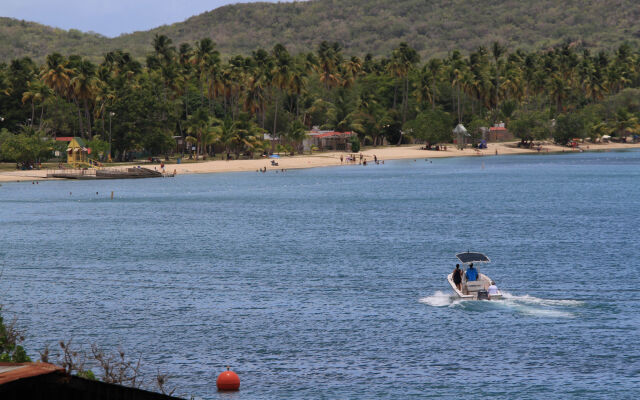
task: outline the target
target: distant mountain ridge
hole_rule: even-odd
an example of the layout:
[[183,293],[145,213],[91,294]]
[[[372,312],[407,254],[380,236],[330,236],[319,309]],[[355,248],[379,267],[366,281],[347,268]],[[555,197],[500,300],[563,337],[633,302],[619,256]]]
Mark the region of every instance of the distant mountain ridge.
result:
[[321,40],[341,42],[347,54],[387,54],[401,42],[406,42],[418,50],[422,57],[441,56],[454,49],[472,50],[497,40],[502,41],[511,49],[521,48],[529,50],[554,46],[566,42],[578,42],[590,49],[611,49],[626,41],[636,48],[640,45],[640,3],[635,0],[568,0],[561,2],[546,0],[527,2],[515,0],[311,0],[304,2],[282,3],[248,3],[225,6],[190,18],[183,22],[111,38],[75,30],[67,31],[38,24],[9,18],[0,18],[0,62],[26,55],[40,61],[49,53],[56,51],[66,54],[79,54],[97,60],[107,51],[117,49],[131,52],[136,58],[143,58],[151,49],[154,34],[166,34],[176,45],[208,37],[214,40],[223,54],[247,54],[258,48],[270,48],[281,42],[293,53],[314,50]]

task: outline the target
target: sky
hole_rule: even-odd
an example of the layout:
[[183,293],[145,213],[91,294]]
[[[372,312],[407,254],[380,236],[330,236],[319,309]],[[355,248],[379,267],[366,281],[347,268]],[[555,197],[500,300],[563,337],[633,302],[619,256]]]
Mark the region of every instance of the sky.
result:
[[[229,4],[241,2],[252,2],[256,0],[105,0],[0,0],[0,16],[9,17],[35,22],[65,29],[77,29],[85,32],[92,31],[110,37],[114,37],[124,33],[150,29],[162,25],[183,21],[192,16]],[[275,0],[262,0],[273,2]]]

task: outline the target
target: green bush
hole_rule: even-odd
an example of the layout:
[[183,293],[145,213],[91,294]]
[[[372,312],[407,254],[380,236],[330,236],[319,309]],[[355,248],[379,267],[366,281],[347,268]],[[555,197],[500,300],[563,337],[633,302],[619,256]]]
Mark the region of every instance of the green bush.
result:
[[572,138],[582,138],[586,137],[586,126],[584,116],[579,113],[571,113],[567,114],[562,114],[557,117],[555,130],[553,136],[555,143],[566,145]]
[[27,355],[25,349],[20,345],[24,340],[24,336],[15,326],[15,321],[6,325],[1,314],[0,315],[0,362],[14,362],[18,363],[25,362],[30,362],[31,360]]
[[356,152],[356,153],[360,151],[361,145],[359,138],[357,136],[353,136],[351,140],[351,148],[352,152]]

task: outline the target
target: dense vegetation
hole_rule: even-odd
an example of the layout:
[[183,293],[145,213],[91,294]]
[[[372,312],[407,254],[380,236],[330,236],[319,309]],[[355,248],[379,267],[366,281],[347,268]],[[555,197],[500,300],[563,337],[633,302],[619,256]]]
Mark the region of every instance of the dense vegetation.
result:
[[5,323],[2,313],[2,306],[0,306],[0,362],[14,362],[18,363],[31,361],[22,345],[24,338],[24,333],[17,328],[17,318],[7,323]]
[[639,133],[640,55],[625,44],[612,53],[581,51],[569,45],[538,52],[511,51],[496,41],[489,48],[481,47],[467,56],[456,50],[444,58],[433,58],[421,63],[417,51],[403,42],[386,57],[346,57],[339,43],[322,42],[314,52],[291,54],[282,44],[275,45],[270,51],[259,49],[247,57],[238,55],[223,62],[213,42],[208,38],[176,47],[167,36],[156,36],[144,65],[123,51],[109,52],[98,65],[76,54],[66,57],[58,53],[48,55],[44,64],[38,65],[28,58],[20,58],[0,67],[0,158],[24,162],[45,158],[52,153],[54,136],[81,136],[90,141],[94,157],[107,155],[110,145],[104,142],[112,135],[112,154],[121,161],[132,154],[165,155],[176,150],[176,136],[195,147],[200,157],[222,152],[251,157],[268,150],[272,144],[264,140],[264,132],[278,139],[280,151],[298,151],[306,130],[313,126],[358,133],[359,141],[366,145],[379,145],[385,137],[391,144],[417,140],[433,143],[451,140],[451,128],[462,121],[477,139],[481,127],[502,121],[523,141],[552,137],[561,144],[575,137],[625,136]]
[[80,54],[97,63],[108,50],[127,49],[137,60],[142,60],[149,50],[149,45],[156,34],[170,36],[176,43],[191,42],[207,37],[217,43],[223,56],[238,54],[247,55],[260,48],[269,48],[280,42],[294,54],[316,47],[321,41],[338,42],[347,53],[362,56],[368,51],[377,56],[388,54],[402,42],[406,42],[423,57],[445,57],[451,50],[460,49],[465,53],[476,50],[480,46],[498,40],[528,51],[553,47],[566,42],[578,43],[592,50],[614,50],[612,46],[628,41],[635,47],[640,43],[640,7],[636,0],[568,0],[560,2],[549,0],[530,2],[514,0],[469,1],[465,0],[314,0],[294,3],[255,3],[226,6],[191,18],[186,21],[146,31],[123,35],[112,39],[89,33],[85,34],[75,30],[67,31],[0,17],[0,62],[27,56],[41,62],[49,53]]

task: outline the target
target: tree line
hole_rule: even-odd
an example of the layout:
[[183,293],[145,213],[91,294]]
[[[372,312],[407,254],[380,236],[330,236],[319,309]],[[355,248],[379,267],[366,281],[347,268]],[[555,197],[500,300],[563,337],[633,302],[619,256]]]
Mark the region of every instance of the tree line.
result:
[[14,161],[46,158],[55,146],[50,139],[60,136],[79,136],[90,141],[94,156],[110,154],[122,161],[133,155],[167,155],[177,150],[177,139],[194,147],[198,158],[221,152],[248,157],[270,150],[271,143],[263,138],[265,133],[276,139],[282,151],[299,152],[306,132],[312,127],[357,132],[360,144],[377,146],[385,141],[398,145],[416,140],[428,143],[450,142],[452,127],[463,122],[476,137],[481,127],[502,121],[523,141],[551,138],[562,144],[575,137],[623,136],[640,133],[639,116],[640,54],[624,43],[614,52],[594,53],[569,44],[538,52],[512,51],[498,42],[465,55],[453,50],[446,58],[433,58],[422,62],[416,50],[403,42],[386,57],[346,56],[338,43],[321,42],[313,52],[292,54],[279,43],[270,50],[259,49],[248,56],[237,55],[223,60],[210,38],[175,46],[168,36],[156,35],[144,63],[122,50],[108,52],[98,65],[79,55],[49,54],[42,66],[25,57],[0,65],[0,158]]

